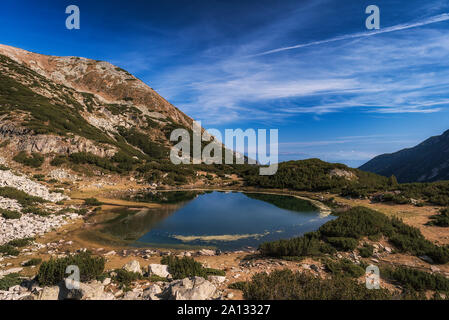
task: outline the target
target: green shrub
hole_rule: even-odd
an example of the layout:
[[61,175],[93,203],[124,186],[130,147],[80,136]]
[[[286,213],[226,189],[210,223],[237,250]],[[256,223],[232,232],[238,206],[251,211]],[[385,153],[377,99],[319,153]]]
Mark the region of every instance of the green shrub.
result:
[[2,209],[0,209],[0,214],[1,214],[3,218],[8,219],[20,219],[22,215],[21,213],[17,211],[13,211]]
[[22,281],[20,278],[20,275],[17,273],[11,273],[13,274],[9,274],[0,279],[0,290],[2,291],[6,291],[11,287],[18,285],[20,285]]
[[57,167],[58,167],[67,162],[68,160],[69,159],[65,156],[58,155],[51,160],[50,165]]
[[248,284],[248,282],[242,281],[238,282],[235,282],[228,285],[228,288],[231,289],[244,291],[246,287]]
[[391,296],[388,291],[384,289],[376,290],[370,290],[366,288],[365,284],[359,284],[354,280],[346,277],[335,277],[328,279],[320,279],[306,273],[294,273],[290,270],[278,270],[271,273],[272,274],[261,273],[254,275],[252,279],[246,286],[242,286],[245,299],[250,300],[368,300],[391,299]]
[[374,248],[373,246],[368,244],[364,244],[363,247],[359,248],[359,250],[360,256],[364,258],[368,258],[372,256],[373,254]]
[[120,284],[122,286],[128,286],[133,282],[138,280],[142,278],[142,276],[138,273],[132,272],[122,269],[117,269],[113,272],[117,274],[113,277],[113,280]]
[[34,258],[24,263],[23,264],[24,267],[35,266],[39,265],[40,263],[41,265],[42,259],[38,258]]
[[25,151],[21,151],[12,159],[17,162],[30,167],[39,168],[43,163],[45,159],[42,155],[35,153],[33,153],[30,158],[27,153]]
[[394,231],[389,218],[382,213],[363,207],[355,207],[343,213],[335,220],[328,222],[319,228],[319,232],[323,235],[329,237],[346,237],[358,239],[365,236],[375,235],[381,233],[387,235],[389,235]]
[[382,277],[393,280],[397,281],[406,288],[411,288],[414,290],[420,291],[431,290],[436,291],[445,292],[449,293],[449,279],[440,274],[432,274],[422,271],[401,266],[394,269],[390,268],[382,269],[381,273]]
[[103,204],[103,203],[98,200],[99,199],[93,198],[88,198],[84,200],[84,204],[88,206],[99,206]]
[[0,245],[0,253],[4,255],[14,256],[18,256],[20,252],[20,251],[15,248],[14,246],[7,244],[3,245]]
[[301,237],[291,239],[287,240],[281,240],[270,242],[262,243],[259,247],[260,252],[264,255],[276,257],[291,256],[301,257],[306,256],[319,256],[325,253],[332,253],[336,250],[332,246],[320,240],[318,232],[311,232],[313,233],[308,233]]
[[9,241],[8,244],[9,245],[16,247],[23,247],[27,246],[32,243],[35,239],[33,238],[23,238],[21,239],[17,239]]
[[0,164],[0,171],[6,171],[10,170],[8,167],[2,164]]
[[89,281],[95,279],[103,273],[105,265],[105,259],[102,257],[96,257],[87,252],[86,252],[63,258],[51,259],[41,264],[37,277],[38,282],[43,286],[54,285],[58,284],[61,281],[68,276],[65,272],[67,267],[71,265],[79,266],[80,274],[80,280],[83,282]]
[[160,276],[154,275],[152,275],[148,277],[148,280],[151,282],[167,282],[168,280],[169,279]]
[[358,278],[365,274],[365,269],[360,266],[355,264],[349,260],[347,259],[343,259],[336,261],[328,260],[325,264],[325,266],[333,275],[338,276],[357,278]]
[[197,262],[192,258],[185,257],[181,258],[169,256],[166,256],[161,259],[161,264],[169,265],[168,266],[169,271],[174,279],[182,279],[190,277],[197,276],[205,278],[210,275],[217,275],[224,276],[225,272],[221,270],[214,269],[208,268],[204,268],[201,263]]
[[449,227],[449,208],[445,208],[445,209],[440,210],[440,214],[431,216],[430,219],[430,221],[426,224],[428,225],[432,225],[442,227]]
[[353,238],[337,237],[330,237],[326,239],[328,243],[329,243],[338,250],[343,251],[350,251],[354,250],[357,246],[359,241]]
[[22,206],[26,206],[31,205],[35,203],[41,203],[46,202],[45,200],[39,197],[37,197],[31,196],[24,192],[15,188],[9,187],[0,187],[0,197],[3,197],[13,199],[18,201]]
[[48,216],[52,214],[52,212],[50,212],[44,209],[40,208],[36,206],[29,206],[23,209],[24,214],[25,213],[29,213],[34,214],[40,216],[44,216],[42,217]]

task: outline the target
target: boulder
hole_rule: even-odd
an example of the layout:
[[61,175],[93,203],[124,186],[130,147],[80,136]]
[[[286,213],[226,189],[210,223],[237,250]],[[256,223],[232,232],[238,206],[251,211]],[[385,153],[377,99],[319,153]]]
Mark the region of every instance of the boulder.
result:
[[161,277],[166,278],[170,276],[171,276],[168,270],[168,266],[167,265],[157,264],[150,264],[148,267],[148,273],[151,277],[151,275],[155,275]]
[[200,254],[198,255],[209,256],[214,256],[216,253],[216,251],[207,249],[203,249],[198,252]]
[[209,300],[213,298],[216,293],[217,289],[212,283],[205,279],[200,277],[192,277],[179,280],[172,282],[168,288],[164,292],[163,296],[170,300]]
[[42,291],[41,291],[39,295],[38,300],[59,300],[60,291],[60,287],[58,286],[54,286],[50,287],[44,287]]
[[218,276],[212,275],[208,277],[208,280],[214,283],[219,283],[217,284],[224,283],[226,281],[226,277],[224,276]]
[[423,256],[419,256],[419,258],[426,262],[430,264],[433,264],[434,263],[433,259],[426,255],[421,255]]
[[156,284],[154,284],[152,285],[143,291],[142,298],[145,300],[159,300],[161,299],[157,296],[162,293],[162,289]]
[[63,298],[71,300],[111,300],[115,299],[113,294],[104,292],[104,287],[99,281],[94,281],[90,283],[79,283],[79,288],[75,289],[68,290],[68,289],[64,290],[64,294]]
[[138,273],[142,275],[142,272],[139,261],[135,260],[132,260],[123,266],[123,269],[129,272],[131,272]]

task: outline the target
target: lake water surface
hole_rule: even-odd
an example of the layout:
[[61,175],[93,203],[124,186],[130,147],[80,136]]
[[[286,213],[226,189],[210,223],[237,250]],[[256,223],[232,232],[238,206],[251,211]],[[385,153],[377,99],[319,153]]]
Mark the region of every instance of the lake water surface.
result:
[[215,247],[224,250],[235,250],[249,247],[256,248],[263,242],[294,237],[318,229],[321,225],[336,217],[320,215],[320,211],[307,201],[288,196],[234,192],[227,193],[214,191],[197,193],[189,192],[160,192],[156,194],[147,194],[141,195],[133,199],[140,201],[155,201],[163,204],[162,208],[138,210],[122,209],[115,218],[105,223],[102,231],[128,241],[136,246],[149,245],[158,247],[199,246]]

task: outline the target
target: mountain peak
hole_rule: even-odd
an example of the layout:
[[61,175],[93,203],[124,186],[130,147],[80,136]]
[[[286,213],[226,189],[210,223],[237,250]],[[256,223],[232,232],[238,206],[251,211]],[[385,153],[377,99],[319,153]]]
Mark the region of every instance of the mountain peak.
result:
[[367,171],[386,176],[395,175],[399,182],[428,182],[449,179],[449,129],[442,134],[442,135],[431,137],[414,147],[405,149],[394,153],[379,155],[366,163],[359,168],[362,170]]

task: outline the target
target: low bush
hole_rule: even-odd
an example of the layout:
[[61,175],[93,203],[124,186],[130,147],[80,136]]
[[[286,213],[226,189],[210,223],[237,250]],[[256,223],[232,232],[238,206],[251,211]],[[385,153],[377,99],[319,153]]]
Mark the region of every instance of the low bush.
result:
[[126,287],[129,286],[132,282],[136,281],[142,278],[142,276],[138,273],[132,272],[122,269],[118,269],[114,270],[115,275],[112,279],[121,285]]
[[2,291],[6,291],[11,287],[21,284],[22,280],[20,279],[20,275],[17,273],[11,273],[13,274],[9,274],[0,279],[0,290]]
[[24,267],[35,266],[39,265],[40,263],[41,265],[42,259],[38,258],[34,258],[29,260],[24,263],[23,264]]
[[239,281],[241,282],[235,282],[231,284],[228,285],[229,290],[230,289],[239,290],[244,291],[248,283],[244,281]]
[[13,211],[2,209],[0,209],[0,213],[3,218],[6,219],[20,219],[22,215],[21,213],[17,211]]
[[42,155],[35,153],[34,153],[30,156],[24,151],[20,151],[13,159],[13,160],[26,166],[37,168],[39,168],[43,163],[45,159]]
[[103,203],[98,200],[99,199],[93,198],[88,198],[84,200],[84,204],[88,206],[99,206],[103,204]]
[[332,253],[336,250],[328,244],[321,241],[319,237],[320,236],[318,232],[311,232],[313,233],[308,233],[301,237],[291,239],[287,240],[281,240],[270,242],[262,243],[259,247],[260,252],[264,255],[276,257],[291,256],[301,257],[304,256],[317,256],[321,255],[325,253]]
[[39,284],[44,286],[55,285],[67,277],[66,268],[71,265],[79,266],[80,274],[80,280],[84,282],[95,279],[103,273],[105,265],[105,259],[102,257],[97,257],[92,255],[88,252],[84,252],[69,257],[54,259],[41,263],[37,277]]
[[182,258],[174,257],[170,256],[166,256],[161,259],[161,263],[167,265],[170,273],[171,273],[174,279],[182,279],[190,277],[197,276],[205,278],[210,275],[217,275],[224,276],[225,272],[221,270],[213,269],[209,268],[205,268],[198,262],[191,258],[186,257]]
[[449,208],[445,208],[445,209],[440,210],[440,214],[431,216],[430,219],[430,221],[426,224],[429,225],[430,225],[442,227],[449,227]]
[[35,239],[30,237],[28,238],[24,238],[12,240],[8,242],[8,246],[9,245],[16,247],[23,247],[27,246],[32,243]]
[[45,200],[39,197],[31,196],[24,192],[15,188],[9,187],[0,187],[0,197],[3,197],[16,200],[23,206],[28,206],[37,203],[42,203],[46,202]]
[[13,246],[8,244],[4,244],[6,245],[0,245],[0,253],[4,255],[14,256],[18,256],[20,252],[20,251]]
[[333,275],[338,276],[349,277],[354,278],[358,278],[365,274],[365,269],[347,259],[343,259],[336,261],[328,260],[325,264],[325,266]]
[[440,274],[431,274],[427,272],[422,271],[405,267],[398,267],[394,269],[388,268],[382,269],[381,273],[382,277],[388,279],[397,281],[403,286],[407,289],[412,289],[417,291],[421,291],[430,290],[449,293],[449,279]]
[[358,249],[359,251],[360,256],[364,258],[368,258],[372,256],[374,251],[374,247],[373,246],[368,244],[364,244],[361,248]]
[[388,291],[384,289],[376,290],[370,290],[366,288],[365,284],[359,284],[355,280],[345,277],[335,277],[328,279],[321,279],[305,273],[295,273],[290,270],[278,270],[271,273],[272,274],[261,273],[254,275],[251,281],[242,286],[245,299],[250,300],[371,300],[390,299],[392,298]]
[[330,237],[326,239],[326,241],[338,250],[343,251],[351,251],[355,249],[358,245],[358,240],[354,239],[355,238],[335,237]]

